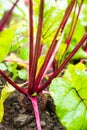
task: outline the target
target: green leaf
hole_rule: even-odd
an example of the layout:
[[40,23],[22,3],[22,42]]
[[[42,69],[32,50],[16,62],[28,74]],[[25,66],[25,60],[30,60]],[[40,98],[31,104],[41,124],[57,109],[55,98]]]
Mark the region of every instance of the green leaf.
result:
[[[75,38],[76,42],[80,41],[81,37],[84,35],[85,31],[84,26],[82,25],[80,20],[78,20],[78,24],[77,24],[73,37],[74,40]],[[79,30],[79,31],[78,32],[78,30]]]
[[[80,19],[78,19],[78,24],[77,22],[76,27],[73,35],[72,40],[70,44],[71,46],[73,43],[74,47],[81,39],[81,38],[84,34],[85,33],[85,29],[83,25],[82,24]],[[67,38],[70,30],[71,24],[71,22],[70,22],[67,24],[67,27],[65,29],[66,36]],[[70,21],[72,20],[73,13],[70,18]],[[75,17],[76,17],[76,16],[75,15]],[[78,30],[79,30],[79,31],[78,32]]]
[[64,76],[61,78],[57,78],[53,80],[50,86],[50,93],[54,100],[54,101],[56,108],[56,113],[58,116],[60,120],[60,121],[67,130],[86,130],[87,128],[87,96],[87,72],[85,71],[85,67],[84,65],[80,63],[81,64],[73,65],[70,64],[66,70]]
[[85,0],[86,2],[83,6],[81,13],[81,17],[80,17],[82,25],[85,26],[87,26],[87,16],[86,18],[87,11],[87,0]]
[[[57,5],[57,2],[55,0],[51,0],[51,2],[48,1],[50,0],[45,0],[44,13],[44,22],[42,31],[42,35],[41,42],[44,46],[46,43],[47,47],[49,47],[48,44],[51,44],[52,41],[58,27],[65,11],[65,8],[60,9],[59,1]],[[40,0],[35,0],[35,4],[36,3],[34,7],[35,17],[35,29],[33,30],[37,30],[36,27],[37,29],[38,18],[39,10],[38,6],[39,8]]]
[[51,1],[50,4],[51,2],[50,6],[48,3],[50,2],[46,3],[45,7],[44,16],[44,22],[42,34],[42,44],[47,44],[48,46],[48,43],[51,43],[55,34],[56,31],[59,25],[63,15],[64,11],[59,9],[57,5],[55,4],[52,5]]
[[1,92],[0,97],[0,123],[2,121],[4,114],[4,103],[7,98],[8,98],[11,93],[15,91],[15,87],[14,89],[10,84],[6,84],[8,85],[5,85]]
[[17,63],[16,62],[12,63],[8,62],[6,64],[8,68],[8,71],[12,73],[13,74],[12,77],[13,81],[18,75],[17,68]]
[[8,55],[12,42],[13,36],[14,38],[14,33],[12,29],[8,29],[6,30],[5,30],[1,32],[0,33],[0,62],[4,60],[4,58]]
[[57,62],[58,60],[58,67],[60,65],[63,60],[64,53],[66,48],[66,44],[62,43],[59,48],[57,52],[55,58]]
[[28,60],[29,58],[29,51],[27,47],[23,47],[20,49],[19,56],[20,58],[24,60]]
[[75,55],[74,55],[72,59],[76,59],[87,58],[87,54],[81,47]]
[[18,43],[16,43],[11,47],[10,52],[16,51],[20,46],[20,44]]
[[6,71],[7,69],[6,65],[4,63],[0,63],[0,70]]
[[[76,60],[83,58],[81,59],[86,58],[87,58],[87,54],[81,47],[73,57],[73,58],[71,59]],[[71,52],[74,48],[76,45],[76,40],[73,40],[70,45],[67,51],[67,54]]]
[[9,63],[7,64],[8,68],[8,71],[14,73],[14,71],[15,71],[17,67],[17,63]]
[[27,74],[25,69],[20,69],[22,70],[18,70],[18,75],[20,79],[26,80],[27,78]]
[[[78,91],[80,88],[85,88],[83,87],[87,85],[87,83],[85,82],[87,79],[87,72],[85,71],[85,67],[82,63],[78,63],[80,64],[74,65],[70,64],[66,70],[64,76],[63,77],[70,81],[71,83],[72,81],[72,83]],[[83,83],[84,83],[84,84],[83,85]]]

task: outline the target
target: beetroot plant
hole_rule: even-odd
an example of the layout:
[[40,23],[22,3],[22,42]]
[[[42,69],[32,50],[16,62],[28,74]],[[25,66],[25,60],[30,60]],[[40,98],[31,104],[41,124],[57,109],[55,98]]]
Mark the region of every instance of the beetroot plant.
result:
[[[5,78],[6,81],[10,84],[17,90],[21,93],[26,96],[29,101],[31,101],[33,107],[36,120],[37,128],[39,130],[41,130],[40,120],[38,108],[37,97],[40,92],[42,94],[46,91],[42,91],[44,90],[48,87],[53,79],[58,76],[59,73],[62,72],[62,71],[69,62],[74,55],[87,39],[87,34],[85,34],[75,47],[70,53],[67,57],[65,55],[67,50],[70,45],[76,26],[78,23],[78,21],[81,10],[84,0],[79,1],[77,0],[73,0],[69,1],[69,5],[68,5],[62,18],[61,17],[61,22],[57,24],[59,26],[55,26],[55,22],[51,24],[51,19],[53,19],[54,18],[54,14],[51,18],[51,9],[49,13],[48,13],[44,11],[46,4],[46,0],[28,0],[29,10],[29,61],[28,73],[28,77],[27,84],[26,82],[27,87],[26,89],[22,87],[21,87],[17,84],[10,78],[1,70],[0,71],[0,75]],[[4,30],[7,25],[8,27],[8,21],[11,20],[11,16],[14,8],[16,7],[19,0],[15,0],[17,1],[13,4],[13,6],[6,14],[2,19],[0,22],[0,35],[1,35],[7,30]],[[61,61],[59,65],[58,64],[58,59],[57,54],[64,40],[64,43],[65,42],[62,55],[63,59]],[[65,32],[65,30],[68,24],[71,14],[73,14],[73,17],[71,21],[71,25],[67,36],[65,40],[64,38]],[[49,46],[45,54],[42,58],[41,63],[39,68],[38,66],[40,59],[44,52],[44,48],[45,50],[46,48],[45,44],[48,42],[46,38],[49,38],[50,36],[49,42]],[[8,44],[9,47],[11,42],[11,41],[8,40],[13,38],[11,36],[5,43],[4,41],[4,46],[2,46],[2,48]],[[45,26],[50,17],[50,24],[49,28],[46,29],[47,26]],[[4,59],[7,55],[9,51],[9,49],[8,48],[7,52],[0,61],[4,60]],[[39,6],[39,11],[35,12],[35,6]],[[36,19],[37,26],[37,29],[35,30],[35,23],[34,20]],[[34,16],[35,13],[38,14],[38,20]],[[43,79],[46,79],[45,83],[43,83]],[[50,29],[52,29],[51,31],[52,32],[48,33]],[[36,32],[36,36],[34,32],[34,31],[37,31]],[[54,27],[56,28],[54,29],[51,28]],[[50,72],[48,75],[48,71]],[[79,8],[78,9],[78,10],[75,9]],[[53,20],[55,21],[57,19]],[[58,1],[53,1],[56,2]],[[76,13],[77,10],[77,15]],[[0,43],[1,45],[1,41]],[[1,51],[0,53],[1,55]]]

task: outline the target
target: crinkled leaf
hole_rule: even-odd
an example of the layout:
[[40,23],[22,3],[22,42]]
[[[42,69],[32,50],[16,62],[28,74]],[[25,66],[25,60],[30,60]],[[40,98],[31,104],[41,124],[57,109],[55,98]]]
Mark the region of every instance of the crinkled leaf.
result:
[[12,29],[8,29],[6,30],[5,30],[1,32],[0,33],[0,62],[4,60],[4,58],[8,55],[12,42],[13,36],[14,38],[14,33]]
[[82,63],[75,65],[69,65],[65,72],[64,76],[61,78],[57,78],[52,81],[50,88],[50,93],[54,100],[54,101],[56,108],[56,112],[61,122],[65,127],[68,130],[86,130],[87,128],[87,81],[86,83],[87,77],[87,72],[85,71],[85,67]]
[[15,91],[15,90],[10,84],[6,84],[8,85],[5,85],[1,92],[0,97],[0,123],[2,121],[4,113],[4,104],[5,100],[9,97],[11,93]]
[[85,67],[82,63],[78,63],[80,64],[74,65],[70,64],[66,70],[64,76],[63,77],[70,81],[71,83],[72,81],[72,83],[75,87],[78,91],[80,88],[82,88],[80,89],[85,88],[86,85],[87,87],[87,81],[86,83],[87,77],[87,72],[85,71]]
[[44,22],[42,34],[42,44],[46,44],[51,43],[53,38],[55,34],[54,31],[55,33],[59,25],[63,15],[64,11],[65,10],[60,10],[57,5],[51,5],[50,7],[48,3],[46,3],[45,8],[44,18]]
[[[51,0],[51,2],[48,1],[50,0],[45,0],[44,13],[44,20],[42,34],[41,42],[44,46],[46,43],[47,48],[49,48],[49,43],[50,45],[52,41],[56,31],[60,23],[64,13],[65,9],[65,8],[60,9],[59,5],[59,1],[58,4],[55,0]],[[38,6],[40,2],[40,0],[35,0],[36,3],[34,7],[35,13],[35,29],[33,30],[37,30],[36,28],[38,21],[37,23],[38,19],[39,10]]]

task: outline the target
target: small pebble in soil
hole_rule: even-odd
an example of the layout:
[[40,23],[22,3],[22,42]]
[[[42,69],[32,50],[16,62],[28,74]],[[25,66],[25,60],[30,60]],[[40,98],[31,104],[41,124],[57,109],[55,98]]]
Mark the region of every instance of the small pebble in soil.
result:
[[28,123],[32,122],[32,121],[34,118],[34,116],[30,115],[31,116],[24,114],[19,114],[19,116],[14,118],[14,121],[15,125],[17,128],[27,124]]
[[45,121],[41,121],[41,126],[44,127],[46,126],[46,122]]
[[47,110],[45,113],[49,116],[50,116],[50,114]]

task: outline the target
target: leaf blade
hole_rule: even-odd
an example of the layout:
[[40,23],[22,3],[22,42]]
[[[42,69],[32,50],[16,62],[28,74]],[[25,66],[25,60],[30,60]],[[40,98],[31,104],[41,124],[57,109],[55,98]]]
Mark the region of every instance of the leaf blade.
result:
[[[68,130],[86,130],[87,128],[87,99],[87,83],[85,82],[87,79],[87,73],[85,70],[84,72],[85,68],[82,63],[81,65],[69,65],[66,71],[65,72],[65,76],[64,74],[63,78],[58,78],[54,79],[51,85],[50,89],[50,93],[54,100],[54,102],[56,106],[56,111],[57,115],[59,118],[61,122],[67,129]],[[72,66],[72,68],[70,67]],[[78,86],[80,87],[77,87]]]

